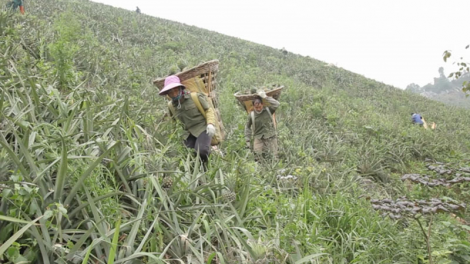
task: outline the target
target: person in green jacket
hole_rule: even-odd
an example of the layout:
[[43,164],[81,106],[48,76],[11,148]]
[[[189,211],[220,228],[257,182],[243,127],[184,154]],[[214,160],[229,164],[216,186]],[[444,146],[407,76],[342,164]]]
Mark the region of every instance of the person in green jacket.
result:
[[[216,132],[215,123],[215,115],[213,109],[210,107],[205,95],[201,93],[197,93],[199,101],[206,114],[206,119],[200,111],[191,97],[190,92],[185,90],[185,86],[181,84],[180,80],[176,75],[166,77],[164,84],[164,88],[159,92],[159,95],[164,96],[168,95],[172,99],[172,103],[175,110],[175,116],[172,117],[179,119],[183,125],[185,132],[183,136],[185,146],[194,149],[200,157],[203,162],[206,163],[211,151],[211,140]],[[170,110],[170,115],[172,114]]]
[[[247,148],[250,148],[251,137],[253,140],[253,151],[257,160],[261,158],[266,158],[270,156],[276,158],[278,152],[278,148],[276,132],[275,121],[273,114],[279,106],[279,102],[273,98],[266,95],[264,91],[261,90],[257,92],[259,97],[255,98],[253,101],[254,110],[248,115],[248,119],[245,128],[245,136]],[[263,100],[270,104],[268,107],[264,107]]]

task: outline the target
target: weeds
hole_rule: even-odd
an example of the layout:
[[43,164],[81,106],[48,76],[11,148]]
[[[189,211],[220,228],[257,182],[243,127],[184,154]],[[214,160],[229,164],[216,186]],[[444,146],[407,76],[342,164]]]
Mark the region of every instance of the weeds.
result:
[[[430,230],[443,235],[429,235],[429,247],[424,243],[417,223],[379,217],[364,197],[386,198],[407,195],[420,199],[444,196],[456,200],[469,200],[464,183],[442,191],[431,190],[424,186],[411,186],[408,191],[398,179],[397,173],[417,173],[424,168],[424,159],[449,160],[467,165],[469,116],[465,111],[449,108],[335,67],[325,67],[322,62],[176,23],[84,1],[43,0],[29,3],[28,14],[24,16],[0,12],[0,218],[0,257],[2,261],[44,263],[233,263],[425,263],[430,250],[436,260],[468,261],[468,225],[450,217],[435,217]],[[216,58],[222,65],[218,76],[220,109],[229,137],[221,146],[224,156],[213,154],[207,171],[202,170],[198,161],[181,143],[182,130],[165,117],[166,105],[151,83],[152,78],[166,76],[171,66],[186,67]],[[233,92],[268,83],[282,83],[285,87],[277,113],[280,161],[256,164],[250,152],[244,149],[243,132],[246,117],[236,104]],[[408,115],[417,108],[442,125],[432,133],[409,125]],[[468,221],[468,212],[461,212],[460,219]]]

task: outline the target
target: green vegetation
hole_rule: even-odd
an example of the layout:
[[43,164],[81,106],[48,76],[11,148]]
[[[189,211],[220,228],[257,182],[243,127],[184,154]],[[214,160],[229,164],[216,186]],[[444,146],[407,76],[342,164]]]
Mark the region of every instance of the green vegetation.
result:
[[[456,80],[462,80],[461,85],[463,93],[464,92],[469,92],[470,90],[470,80],[469,82],[470,67],[469,63],[462,57],[460,57],[460,61],[454,62],[458,68],[459,69],[449,74],[449,78],[454,77],[454,75]],[[446,62],[452,56],[452,52],[448,50],[445,50],[443,54],[443,60]],[[470,45],[466,45],[465,49],[469,49]]]
[[[470,259],[469,227],[470,216],[466,210],[450,214],[423,215],[418,222],[408,218],[394,219],[382,216],[373,207],[369,199],[400,198],[414,200],[435,198],[469,204],[469,183],[465,181],[448,188],[437,188],[400,181],[404,173],[427,174],[434,177],[442,175],[425,167],[429,160],[446,162],[452,173],[446,175],[449,181],[459,173],[468,178],[468,171],[458,169],[468,166],[470,116],[466,110],[453,108],[363,77],[320,61],[193,27],[81,0],[29,0],[25,15],[0,11],[0,261],[15,263],[359,263],[468,263]],[[199,163],[181,143],[181,129],[165,117],[166,103],[152,84],[152,78],[166,76],[170,71],[213,59],[220,60],[218,78],[219,106],[227,132],[227,139],[221,147],[224,155],[213,154],[207,173],[202,171]],[[285,85],[277,115],[281,161],[258,165],[245,147],[243,132],[247,115],[232,95],[237,91],[272,84]],[[437,130],[429,131],[410,124],[410,112],[420,112],[428,122],[438,123]]]

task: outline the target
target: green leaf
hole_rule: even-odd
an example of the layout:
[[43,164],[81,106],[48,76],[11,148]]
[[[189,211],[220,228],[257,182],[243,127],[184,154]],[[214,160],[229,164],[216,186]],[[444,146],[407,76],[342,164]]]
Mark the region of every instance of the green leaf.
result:
[[54,195],[54,200],[60,202],[62,196],[62,192],[64,187],[65,180],[67,169],[67,162],[68,164],[67,155],[67,150],[66,146],[65,141],[62,137],[61,139],[62,147],[61,163],[60,161],[59,170],[56,179]]
[[90,165],[87,169],[80,177],[75,185],[72,189],[69,194],[65,200],[64,205],[68,206],[76,194],[79,188],[81,188],[84,181],[86,177],[88,177],[97,165],[100,164],[101,160],[108,155],[108,154],[112,149],[118,145],[117,141],[116,143],[115,143],[111,146],[99,157],[95,160],[95,162]]
[[41,216],[39,217],[25,225],[25,226],[18,231],[9,239],[3,244],[0,247],[0,260],[3,260],[3,255],[8,248],[20,237],[21,237],[24,232],[25,232],[40,219],[44,216]]
[[[93,225],[86,233],[82,235],[78,241],[71,247],[68,247],[71,249],[66,257],[70,261],[73,256],[81,247],[92,233],[95,227]],[[92,248],[93,247],[90,247],[90,251]],[[87,254],[89,255],[88,252]],[[97,224],[99,224],[98,222]]]
[[464,229],[468,230],[469,232],[470,230],[470,226],[464,225],[460,226]]
[[295,264],[299,264],[303,263],[308,262],[311,260],[313,260],[321,256],[326,255],[328,254],[322,253],[318,253],[316,254],[309,255],[305,257],[303,257],[303,258],[296,261]]
[[82,262],[82,264],[87,264],[88,262],[88,260],[90,256],[91,252],[93,248],[94,247],[89,247],[89,249],[88,249],[86,254]]
[[137,249],[136,249],[134,253],[139,253],[147,241],[148,237],[151,235],[154,230],[154,227],[159,220],[158,214],[152,223],[143,239],[142,239],[140,244]]
[[13,161],[18,168],[24,178],[30,181],[30,179],[28,171],[25,169],[20,160],[14,151],[13,151],[8,143],[2,133],[0,133],[1,136],[0,141],[0,145],[8,152],[9,156]]
[[50,218],[51,216],[52,218],[53,212],[50,210],[46,210],[44,214],[44,218],[45,220]]
[[[17,140],[18,145],[20,146],[19,149],[22,154],[23,154],[23,158],[26,159],[27,163],[28,163],[30,172],[34,173],[33,174],[33,176],[34,178],[37,174],[38,169],[36,164],[32,157],[31,153],[30,153],[25,145],[24,146],[23,140]],[[14,131],[13,132],[13,133],[17,139],[21,139],[20,138],[19,134]],[[27,180],[29,178],[29,174],[28,173],[28,177]]]
[[219,255],[219,260],[221,264],[225,264],[225,260],[223,256],[220,252],[217,252],[218,257]]
[[214,253],[210,254],[208,258],[207,257],[207,261],[206,264],[212,264],[212,261],[215,256],[216,256],[216,252],[212,252]]
[[3,110],[4,98],[5,93],[3,91],[2,96],[0,100],[0,113],[4,112],[1,110]]
[[122,192],[116,191],[118,192],[114,192],[106,194],[88,201],[82,203],[72,211],[69,215],[70,218],[72,218],[77,214],[84,208],[90,205],[90,203],[95,203],[102,200],[112,196],[125,194]]
[[447,60],[451,55],[452,54],[448,51],[444,51],[443,55],[443,59],[445,63]]
[[30,222],[31,221],[27,221],[11,217],[0,215],[0,220],[6,221],[10,222],[19,223],[29,224]]
[[110,253],[108,259],[108,264],[114,264],[116,252],[119,236],[120,225],[121,223],[121,218],[119,218],[115,225],[115,230],[112,241]]
[[[168,262],[163,261],[162,258],[158,258],[155,253],[143,252],[139,252],[141,253],[136,253],[130,256],[116,261],[115,264],[122,263],[126,263],[126,261],[131,260],[137,258],[141,258],[145,257],[149,259],[152,259],[152,261],[147,262],[149,263],[153,263],[164,264]],[[181,261],[180,263],[182,263]]]
[[[146,210],[147,212],[147,206],[148,202],[146,198],[142,203],[141,207],[136,217],[137,221],[133,226],[127,237],[123,247],[124,248],[126,257],[129,257],[134,250],[135,239],[137,236],[142,219],[142,218],[144,214]],[[145,192],[144,197],[147,197],[149,193],[152,186],[148,184]]]
[[67,215],[67,210],[68,209],[64,208],[62,204],[57,204],[57,208],[60,212],[61,213],[64,215]]
[[8,258],[8,259],[12,260],[16,258],[19,254],[19,252],[18,247],[12,246],[11,247],[7,249],[6,254]]

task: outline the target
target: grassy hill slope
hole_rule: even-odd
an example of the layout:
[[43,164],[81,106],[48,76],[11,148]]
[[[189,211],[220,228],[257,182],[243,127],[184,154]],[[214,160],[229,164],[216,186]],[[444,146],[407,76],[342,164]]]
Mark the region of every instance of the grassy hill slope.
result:
[[[0,190],[0,256],[13,262],[28,260],[34,263],[104,263],[111,259],[126,263],[233,263],[429,263],[430,251],[434,261],[463,263],[470,258],[466,220],[470,220],[467,211],[390,219],[374,210],[368,199],[405,197],[409,200],[439,198],[458,203],[468,202],[468,182],[441,188],[401,182],[400,175],[407,173],[429,174],[431,178],[467,176],[470,117],[467,110],[449,107],[317,60],[201,29],[87,1],[43,0],[28,2],[27,14],[23,16],[2,11],[0,15],[0,86],[2,94],[0,101]],[[209,171],[201,171],[197,161],[181,143],[181,128],[165,118],[166,103],[152,84],[153,78],[166,76],[177,68],[190,67],[212,59],[219,59],[218,88],[221,114],[229,136],[222,146],[224,155],[212,155]],[[247,117],[233,97],[234,92],[275,83],[286,86],[277,113],[281,161],[258,165],[244,146],[243,130]],[[419,112],[430,122],[437,122],[437,130],[429,131],[410,125],[410,112]],[[452,172],[442,174],[428,167],[437,160]],[[22,230],[24,223],[39,223]],[[295,176],[295,181],[285,180],[287,175]],[[432,234],[426,239],[424,228]]]

